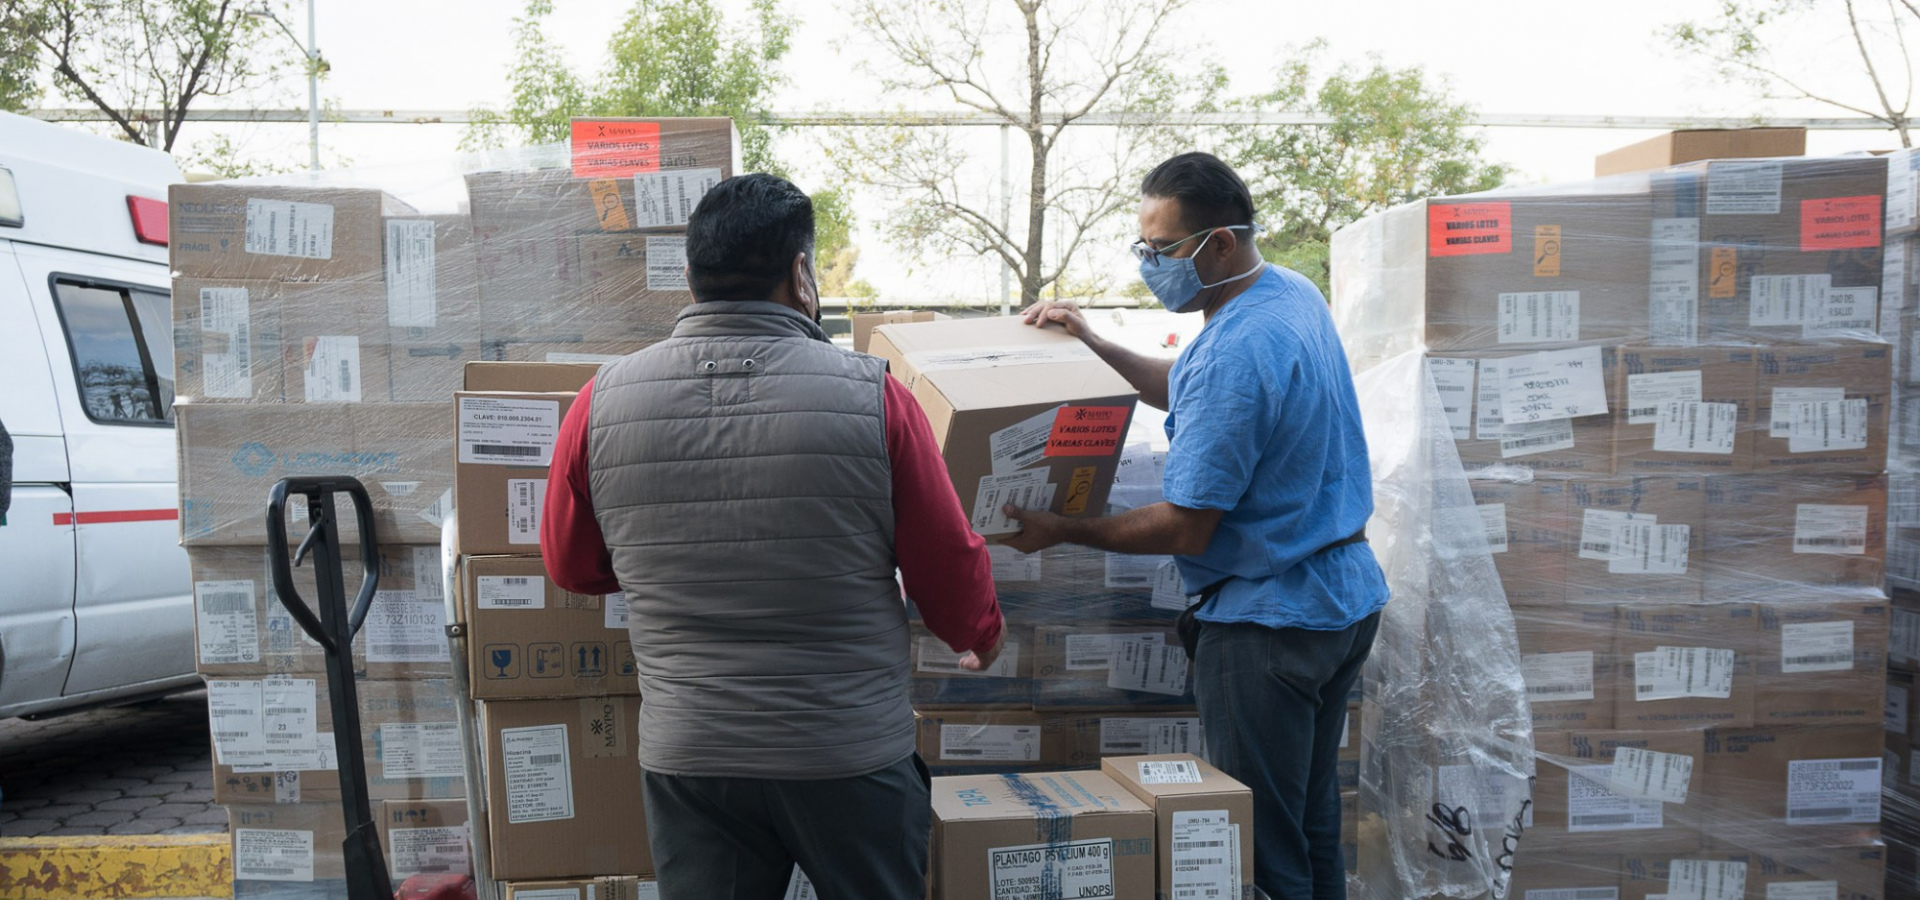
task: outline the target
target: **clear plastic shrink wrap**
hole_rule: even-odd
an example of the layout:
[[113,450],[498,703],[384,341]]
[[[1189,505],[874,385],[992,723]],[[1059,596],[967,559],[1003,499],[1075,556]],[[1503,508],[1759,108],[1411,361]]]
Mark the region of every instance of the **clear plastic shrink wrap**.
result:
[[[1901,667],[1903,614],[1885,588],[1890,558],[1898,585],[1903,516],[1903,323],[1912,316],[1912,282],[1894,276],[1911,244],[1912,194],[1905,156],[1712,160],[1634,176],[1414,202],[1349,226],[1334,241],[1334,306],[1372,421],[1415,396],[1438,397],[1434,433],[1457,450],[1461,466],[1430,466],[1431,491],[1469,495],[1485,536],[1468,555],[1431,536],[1429,571],[1490,565],[1504,591],[1456,591],[1445,600],[1513,626],[1454,633],[1452,650],[1487,668],[1474,686],[1393,662],[1446,644],[1441,618],[1409,612],[1405,563],[1389,563],[1396,594],[1368,676],[1360,791],[1358,890],[1375,897],[1510,896],[1528,900],[1882,898],[1913,864],[1895,829],[1915,808],[1890,785],[1882,844],[1882,779],[1897,767],[1888,662]],[[1505,696],[1531,731],[1531,801],[1518,821],[1453,799],[1407,773],[1466,759],[1447,739],[1459,733],[1505,748],[1529,743],[1490,703]],[[1411,519],[1437,535],[1466,519],[1394,486],[1391,465],[1376,469],[1378,520]],[[1511,882],[1429,835],[1460,822],[1504,840]],[[1389,419],[1404,432],[1424,420],[1407,409]],[[1371,428],[1376,461],[1393,437]],[[1500,662],[1516,660],[1519,678],[1501,678]]]

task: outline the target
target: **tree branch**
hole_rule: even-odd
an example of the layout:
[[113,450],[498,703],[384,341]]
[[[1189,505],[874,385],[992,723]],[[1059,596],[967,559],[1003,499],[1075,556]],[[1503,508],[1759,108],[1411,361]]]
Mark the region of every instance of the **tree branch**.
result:
[[1871,82],[1886,114],[1886,120],[1893,124],[1895,128],[1904,132],[1905,117],[1894,109],[1887,95],[1872,58],[1867,48],[1856,13],[1853,0],[1844,0],[1850,27],[1855,39],[1856,46],[1864,62]]

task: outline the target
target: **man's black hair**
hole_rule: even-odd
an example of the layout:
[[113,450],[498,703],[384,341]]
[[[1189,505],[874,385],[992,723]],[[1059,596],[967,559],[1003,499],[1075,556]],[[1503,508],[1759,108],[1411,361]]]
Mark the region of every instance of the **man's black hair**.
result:
[[1205,229],[1253,223],[1254,209],[1250,191],[1239,175],[1219,158],[1205,152],[1188,152],[1173,157],[1161,163],[1146,175],[1141,186],[1142,197],[1173,198],[1180,203],[1182,224],[1192,233]]
[[807,195],[787,180],[772,175],[755,173],[726,179],[707,191],[689,217],[686,239],[689,285],[696,301],[765,301],[787,277],[796,254],[813,252],[815,233],[813,205]]

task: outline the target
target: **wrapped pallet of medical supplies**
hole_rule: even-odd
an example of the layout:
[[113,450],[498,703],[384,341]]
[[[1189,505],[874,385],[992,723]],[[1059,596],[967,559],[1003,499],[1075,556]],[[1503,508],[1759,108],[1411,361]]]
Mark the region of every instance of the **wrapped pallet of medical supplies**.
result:
[[[1907,489],[1901,466],[1903,318],[1912,312],[1902,261],[1910,241],[1894,231],[1902,190],[1883,157],[1712,160],[1588,182],[1419,201],[1360,221],[1335,236],[1332,302],[1368,407],[1430,392],[1437,400],[1434,440],[1456,452],[1460,467],[1433,474],[1470,498],[1497,589],[1480,601],[1510,617],[1511,632],[1486,631],[1469,651],[1516,658],[1518,683],[1478,688],[1521,692],[1530,783],[1475,778],[1477,802],[1448,793],[1449,735],[1470,724],[1382,699],[1408,681],[1444,695],[1453,686],[1381,665],[1368,670],[1358,802],[1359,897],[1882,897],[1882,879],[1901,848],[1881,836],[1890,661],[1899,666],[1901,612],[1886,583],[1899,577]],[[1425,554],[1458,559],[1441,515],[1419,508],[1434,536]],[[1379,473],[1379,517],[1402,514],[1408,503]],[[1491,865],[1461,836],[1491,833],[1497,848]],[[1426,756],[1395,758],[1396,722]],[[1391,660],[1401,639],[1388,619],[1375,654]],[[1372,391],[1377,373],[1405,371],[1396,391]]]

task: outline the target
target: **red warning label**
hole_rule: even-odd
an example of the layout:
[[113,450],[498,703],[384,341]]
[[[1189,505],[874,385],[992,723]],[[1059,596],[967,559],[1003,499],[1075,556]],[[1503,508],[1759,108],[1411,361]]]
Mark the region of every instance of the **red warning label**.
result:
[[1129,407],[1083,407],[1067,406],[1058,409],[1044,452],[1046,457],[1108,456],[1117,452],[1127,424]]
[[571,155],[574,176],[578,178],[619,178],[642,172],[659,171],[661,147],[659,122],[581,119],[571,121]]
[[1801,250],[1805,252],[1878,247],[1881,243],[1881,221],[1882,199],[1880,195],[1805,200],[1801,206]]
[[1502,254],[1511,252],[1511,204],[1507,202],[1482,202],[1478,203],[1429,203],[1429,257],[1481,254]]

